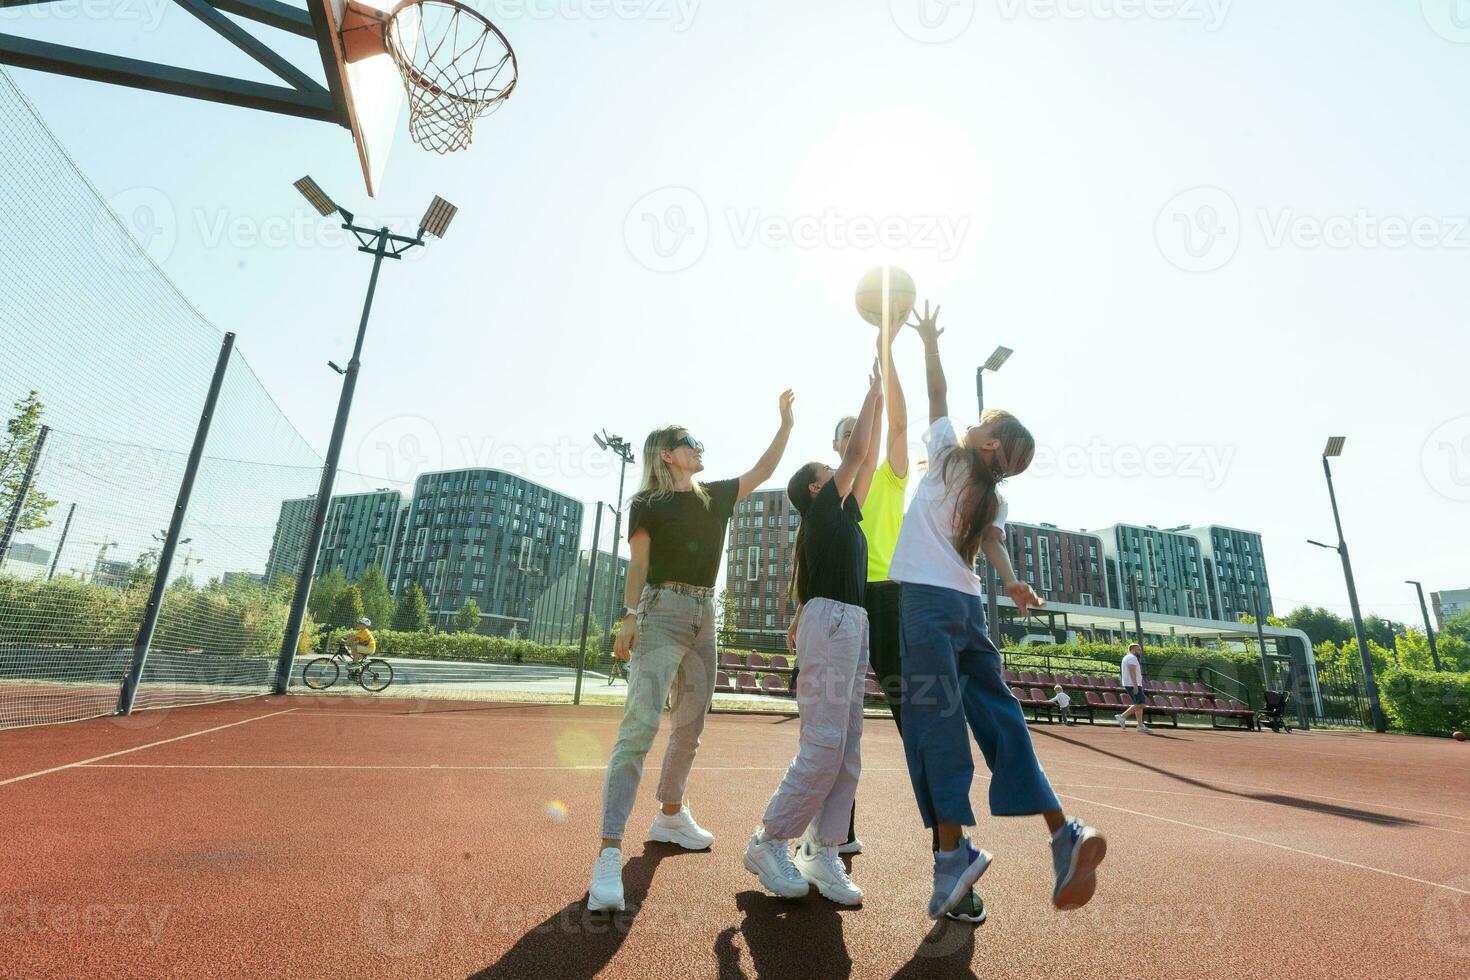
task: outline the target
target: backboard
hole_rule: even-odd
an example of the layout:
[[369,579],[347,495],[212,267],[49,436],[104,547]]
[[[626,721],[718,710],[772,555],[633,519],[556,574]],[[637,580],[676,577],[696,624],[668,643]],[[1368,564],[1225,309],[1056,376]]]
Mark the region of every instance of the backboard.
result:
[[[360,58],[343,39],[342,30],[349,0],[306,0],[316,32],[326,78],[340,115],[346,118],[356,145],[368,195],[377,195],[396,133],[405,95],[402,79],[391,55],[384,50]],[[396,5],[397,0],[354,0],[356,5],[388,13]]]

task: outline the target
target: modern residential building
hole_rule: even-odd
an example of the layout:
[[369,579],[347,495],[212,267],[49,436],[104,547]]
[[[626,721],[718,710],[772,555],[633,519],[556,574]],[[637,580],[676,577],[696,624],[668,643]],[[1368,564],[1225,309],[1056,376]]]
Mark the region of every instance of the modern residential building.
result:
[[1195,536],[1146,525],[1116,524],[1096,532],[1102,543],[1109,594],[1114,607],[1130,610],[1138,608],[1146,612],[1197,619],[1213,619],[1210,595],[1200,541]]
[[[1098,534],[1062,529],[1050,523],[1032,524],[1010,521],[1006,526],[1009,555],[1018,578],[1028,583],[1043,599],[1087,606],[1110,606],[1110,595],[1104,561],[1104,541]],[[982,559],[977,558],[976,568],[983,581]]]
[[1443,590],[1431,593],[1431,600],[1437,628],[1443,631],[1445,622],[1454,616],[1470,609],[1470,589],[1460,589],[1456,590]]
[[482,632],[493,635],[526,634],[535,604],[551,583],[572,565],[579,551],[584,506],[578,501],[522,477],[494,469],[472,468],[420,474],[398,536],[401,543],[392,558],[389,580],[396,596],[414,582],[424,589],[433,622],[446,627],[467,599],[473,599],[482,611]]
[[734,608],[734,630],[786,630],[795,611],[788,594],[798,517],[782,489],[757,490],[736,506],[728,534],[726,590]]
[[125,590],[129,587],[133,566],[130,562],[108,559],[99,555],[95,561],[92,574],[92,581],[97,584],[117,589]]
[[24,542],[12,544],[3,556],[3,561],[0,561],[0,570],[7,574],[31,578],[43,578],[48,574],[52,556],[51,551],[31,543]]
[[[569,566],[554,578],[533,604],[527,636],[537,642],[551,644],[575,643],[579,641],[589,568],[590,551],[582,550],[574,566]],[[612,555],[606,551],[598,551],[592,606],[592,619],[595,626],[607,629],[610,616],[614,622],[620,617],[624,604],[624,592],[629,560],[619,556],[615,567]]]
[[1274,614],[1266,570],[1261,535],[1255,532],[1217,525],[1179,527],[1171,530],[1194,538],[1199,542],[1207,595],[1210,605],[1208,619],[1236,622],[1243,613],[1255,617],[1255,594],[1259,592],[1262,611],[1267,616]]
[[[386,576],[393,561],[393,547],[404,509],[403,495],[397,490],[380,489],[362,493],[333,496],[328,512],[315,573],[318,577],[339,568],[348,581],[356,581],[373,562],[378,564]],[[265,574],[267,582],[283,576],[294,579],[299,573],[316,496],[282,501]]]

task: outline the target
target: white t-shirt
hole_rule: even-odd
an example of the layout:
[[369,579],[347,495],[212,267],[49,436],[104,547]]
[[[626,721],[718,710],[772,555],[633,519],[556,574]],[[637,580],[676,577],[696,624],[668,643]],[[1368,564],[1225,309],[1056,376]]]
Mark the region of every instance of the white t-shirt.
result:
[[[956,549],[956,505],[959,487],[947,487],[943,479],[944,457],[961,444],[952,419],[945,417],[934,422],[922,437],[927,449],[927,469],[904,519],[889,571],[890,578],[898,582],[935,586],[980,596],[982,592],[982,583]],[[1009,504],[1002,497],[994,525],[1004,531]]]
[[[1124,687],[1142,686],[1141,666],[1138,657],[1130,651],[1122,659],[1120,669],[1120,680]],[[1133,680],[1136,675],[1137,681]]]
[[1068,708],[1070,704],[1070,696],[1064,691],[1056,692],[1054,699],[1060,708]]

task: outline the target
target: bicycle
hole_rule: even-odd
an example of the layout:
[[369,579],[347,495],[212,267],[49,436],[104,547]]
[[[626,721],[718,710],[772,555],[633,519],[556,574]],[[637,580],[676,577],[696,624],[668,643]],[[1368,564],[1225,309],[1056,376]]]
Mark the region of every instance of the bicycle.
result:
[[303,683],[312,690],[324,690],[331,687],[341,675],[341,664],[346,663],[349,680],[356,680],[364,690],[377,693],[385,690],[392,682],[394,674],[391,664],[379,658],[371,658],[360,661],[354,660],[343,643],[335,654],[315,658],[304,666],[302,672]]

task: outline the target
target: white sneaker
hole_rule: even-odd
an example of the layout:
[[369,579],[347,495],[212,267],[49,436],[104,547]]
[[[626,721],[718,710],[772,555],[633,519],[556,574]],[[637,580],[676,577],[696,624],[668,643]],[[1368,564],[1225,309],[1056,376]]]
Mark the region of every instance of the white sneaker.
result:
[[757,876],[764,887],[779,897],[792,898],[804,897],[809,891],[809,884],[792,862],[788,842],[774,838],[762,840],[762,831],[758,828],[752,837],[744,853],[743,862],[746,869]]
[[671,815],[660,812],[653,822],[646,836],[646,840],[668,843],[674,843],[689,850],[701,850],[709,848],[715,840],[715,835],[700,827],[695,821],[687,805],[683,805],[677,813]]
[[1126,729],[1127,725],[1126,720],[1122,714],[1115,714],[1113,717],[1120,727]]
[[625,902],[621,871],[622,863],[620,849],[610,847],[603,850],[594,865],[591,881],[588,892],[587,910],[591,912],[610,910],[625,911]]
[[1142,733],[1151,733],[1152,731],[1151,727],[1141,723],[1137,726],[1136,731]]
[[795,849],[794,864],[801,876],[818,890],[821,895],[836,903],[849,906],[861,905],[863,892],[849,877],[838,857],[838,849],[834,847],[821,847],[810,841],[804,841]]
[[863,849],[863,844],[861,840],[855,838],[854,840],[844,843],[837,847],[837,855],[853,855],[862,853]]

